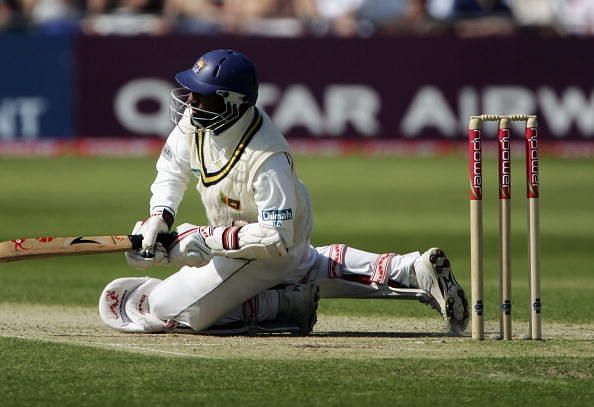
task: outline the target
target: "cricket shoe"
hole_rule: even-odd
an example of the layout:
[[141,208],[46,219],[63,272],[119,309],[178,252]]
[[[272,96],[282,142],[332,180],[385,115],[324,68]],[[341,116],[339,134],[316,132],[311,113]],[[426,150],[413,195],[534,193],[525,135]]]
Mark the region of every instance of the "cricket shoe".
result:
[[298,330],[297,335],[307,335],[312,332],[314,326],[317,321],[317,312],[319,297],[319,288],[315,280],[307,283],[289,285],[282,289],[277,290],[279,294],[279,304],[278,319],[282,321],[290,321],[298,326]]
[[414,270],[411,274],[411,284],[430,293],[431,297],[429,304],[441,314],[447,323],[449,334],[462,335],[468,324],[469,318],[468,300],[462,287],[456,280],[452,271],[450,262],[443,250],[436,248],[432,248],[423,253],[414,263]]

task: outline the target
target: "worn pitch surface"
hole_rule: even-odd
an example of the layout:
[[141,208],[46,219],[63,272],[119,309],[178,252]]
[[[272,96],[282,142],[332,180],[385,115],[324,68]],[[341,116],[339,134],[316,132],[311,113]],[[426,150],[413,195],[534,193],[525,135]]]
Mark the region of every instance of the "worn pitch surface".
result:
[[[562,356],[585,357],[594,353],[594,325],[549,323],[545,327],[544,335],[546,339],[534,347],[520,339],[527,329],[526,323],[516,323],[513,328],[517,346],[500,346],[498,341],[487,339],[485,343],[478,345],[467,337],[449,337],[445,335],[442,322],[437,318],[371,318],[321,315],[312,336],[306,337],[276,335],[253,337],[221,337],[201,335],[169,334],[123,334],[110,329],[100,321],[97,311],[93,308],[12,304],[0,304],[0,336],[39,341],[58,342],[86,346],[117,349],[125,351],[157,355],[221,359],[323,359],[344,358],[348,359],[391,358],[442,358],[446,355],[455,358],[463,358],[489,354],[493,356],[513,356],[520,346],[525,356]],[[498,326],[487,324],[488,332],[495,333]]]

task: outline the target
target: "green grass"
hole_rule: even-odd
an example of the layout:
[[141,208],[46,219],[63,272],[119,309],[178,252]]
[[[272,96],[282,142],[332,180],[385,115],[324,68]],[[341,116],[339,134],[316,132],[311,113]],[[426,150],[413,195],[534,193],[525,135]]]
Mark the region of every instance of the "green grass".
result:
[[[407,252],[440,245],[449,253],[460,281],[469,288],[469,249],[466,165],[464,157],[452,156],[438,159],[373,158],[352,157],[342,158],[298,157],[298,171],[312,194],[315,217],[314,246],[339,242],[370,251],[388,251]],[[85,159],[63,158],[50,160],[27,160],[3,159],[0,163],[0,241],[25,236],[128,233],[134,221],[146,215],[150,183],[155,173],[153,159]],[[592,265],[594,261],[594,173],[591,160],[556,160],[545,157],[542,165],[541,246],[543,312],[546,320],[585,322],[594,320],[594,308],[587,305],[594,292]],[[7,302],[94,305],[98,294],[107,282],[116,277],[136,273],[127,267],[121,254],[3,264],[0,279],[0,298]],[[524,180],[518,162],[514,168],[512,216],[512,253],[514,314],[516,318],[527,319],[527,249]],[[497,211],[495,163],[489,160],[486,167],[485,220],[485,289],[488,318],[495,318],[497,289]],[[406,303],[391,308],[380,302],[368,302],[363,308],[358,301],[324,301],[322,312],[357,314],[384,314],[411,316],[433,316],[430,310]],[[197,192],[189,188],[177,220],[201,223],[205,222]],[[172,269],[154,271],[155,276],[165,277]]]
[[[323,364],[292,361],[223,361],[154,357],[88,348],[6,339],[0,339],[0,354],[4,363],[0,370],[3,399],[15,406],[47,405],[49,400],[58,405],[167,405],[240,405],[244,406],[281,405],[335,406],[354,405],[471,405],[480,399],[490,406],[529,405],[537,399],[539,405],[587,405],[592,399],[592,361],[587,359],[531,358],[526,357],[465,359],[461,360],[385,359],[353,362],[345,360],[325,360]],[[22,388],[36,390],[23,393]]]
[[[280,361],[220,361],[146,356],[121,352],[1,338],[0,392],[10,405],[85,405],[123,402],[133,404],[172,404],[184,401],[188,404],[304,404],[323,405],[397,404],[406,400],[413,404],[466,404],[487,399],[490,405],[522,405],[537,399],[541,405],[567,404],[584,405],[592,398],[592,361],[579,358],[525,358],[519,348],[517,357],[479,357],[460,360],[387,359],[372,361],[326,360],[318,362]],[[468,194],[465,156],[435,158],[298,157],[297,168],[312,195],[315,217],[314,245],[324,245],[339,242],[375,252],[420,250],[437,245],[446,249],[453,262],[459,282],[469,288]],[[136,220],[146,216],[150,182],[155,174],[153,159],[82,159],[68,157],[57,159],[0,159],[0,241],[26,236],[128,233]],[[594,319],[594,199],[593,161],[543,158],[541,167],[541,248],[543,316],[545,327],[548,322],[591,323]],[[0,265],[0,301],[8,303],[65,304],[94,308],[104,284],[117,277],[139,275],[127,267],[121,254],[112,254],[19,262]],[[514,160],[512,234],[514,319],[526,321],[528,311],[526,218],[523,165]],[[495,161],[486,161],[485,212],[486,318],[496,319],[497,275],[497,211]],[[381,315],[436,318],[430,308],[407,302],[324,300],[320,306],[322,315]],[[189,187],[177,221],[205,222],[198,194]],[[132,394],[129,398],[118,397],[123,382]],[[164,278],[172,269],[150,272]]]

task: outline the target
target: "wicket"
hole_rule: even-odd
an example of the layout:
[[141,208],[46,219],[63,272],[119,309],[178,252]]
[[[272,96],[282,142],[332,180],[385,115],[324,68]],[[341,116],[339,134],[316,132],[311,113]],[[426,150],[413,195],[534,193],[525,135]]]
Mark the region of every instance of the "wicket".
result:
[[528,213],[529,286],[530,296],[530,317],[528,339],[542,340],[541,317],[539,246],[540,242],[539,221],[539,166],[537,136],[537,119],[535,115],[487,115],[471,116],[469,124],[469,150],[471,267],[472,327],[472,338],[476,340],[484,340],[483,255],[483,231],[482,196],[483,188],[482,169],[482,155],[481,122],[486,121],[497,121],[499,125],[498,136],[499,219],[499,288],[500,316],[500,339],[512,340],[512,327],[510,229],[511,169],[511,137],[510,126],[512,121],[526,121],[525,142]]

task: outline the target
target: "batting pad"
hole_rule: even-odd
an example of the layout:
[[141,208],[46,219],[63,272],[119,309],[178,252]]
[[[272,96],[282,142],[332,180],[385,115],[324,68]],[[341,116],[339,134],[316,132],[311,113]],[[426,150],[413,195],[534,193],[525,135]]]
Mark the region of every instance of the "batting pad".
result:
[[114,280],[107,285],[100,296],[99,303],[99,313],[102,321],[106,324],[117,331],[131,333],[141,333],[160,332],[164,331],[165,323],[157,318],[151,315],[148,302],[148,295],[161,280],[147,277],[140,278],[121,278]]

